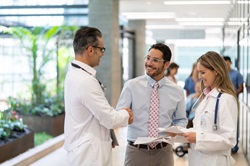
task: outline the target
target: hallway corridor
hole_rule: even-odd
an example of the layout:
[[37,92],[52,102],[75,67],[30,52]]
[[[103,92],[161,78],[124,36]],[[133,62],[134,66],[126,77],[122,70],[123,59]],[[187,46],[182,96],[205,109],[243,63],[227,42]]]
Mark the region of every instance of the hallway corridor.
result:
[[[34,163],[30,165],[33,166],[45,166],[43,165],[50,166],[56,166],[54,165],[66,166],[66,159],[65,157],[66,153],[63,148],[59,148],[53,152],[37,161]],[[117,138],[119,142],[120,146],[113,149],[113,166],[123,166],[124,157],[125,153],[126,143],[126,136],[127,128],[121,128],[116,130]],[[236,166],[248,166],[248,164],[242,152],[241,147],[237,154],[234,154],[233,156],[236,161],[237,162],[233,165]],[[175,166],[188,166],[187,158],[187,154],[183,157],[179,157],[174,154],[175,164]]]

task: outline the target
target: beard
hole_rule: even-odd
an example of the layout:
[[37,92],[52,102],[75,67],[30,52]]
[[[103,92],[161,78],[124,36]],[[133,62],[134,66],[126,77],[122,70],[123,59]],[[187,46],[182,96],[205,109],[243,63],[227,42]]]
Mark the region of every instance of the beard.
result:
[[164,74],[164,66],[157,68],[155,68],[151,66],[145,65],[146,73],[147,75],[153,78],[163,74],[164,76],[163,72]]

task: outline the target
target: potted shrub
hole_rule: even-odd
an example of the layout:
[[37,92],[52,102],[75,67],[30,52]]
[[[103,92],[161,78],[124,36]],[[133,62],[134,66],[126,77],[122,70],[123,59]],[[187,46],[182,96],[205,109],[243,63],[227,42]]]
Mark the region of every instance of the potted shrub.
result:
[[15,110],[9,109],[2,112],[0,112],[0,159],[0,163],[11,158],[16,156],[28,150],[29,149],[34,147],[34,135],[33,131],[28,128],[26,124],[24,124],[22,118],[20,118]]
[[61,97],[48,97],[45,99],[43,104],[39,104],[35,106],[32,105],[32,103],[25,100],[16,99],[16,98],[9,97],[7,101],[11,108],[16,111],[26,124],[35,132],[45,132],[53,136],[57,136],[63,133],[64,131],[64,116],[65,118],[64,109],[64,105],[63,98]]

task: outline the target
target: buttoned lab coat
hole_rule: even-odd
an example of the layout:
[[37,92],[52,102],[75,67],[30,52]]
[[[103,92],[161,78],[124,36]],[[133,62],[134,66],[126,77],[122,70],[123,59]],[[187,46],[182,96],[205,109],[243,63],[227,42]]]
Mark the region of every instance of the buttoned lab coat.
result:
[[71,67],[71,68],[66,77],[65,84],[65,105],[66,109],[65,124],[65,140],[64,147],[67,152],[67,164],[71,166],[112,166],[112,154],[111,152],[112,148],[110,134],[110,129],[119,127],[123,127],[127,125],[129,116],[126,110],[115,111],[109,104],[105,97],[103,92],[98,82],[94,76],[95,74],[94,69],[78,61],[73,61],[94,75],[91,75],[77,68]]
[[194,127],[197,131],[196,138],[196,143],[191,144],[191,147],[188,152],[189,162],[189,166],[231,166],[234,162],[231,156],[231,148],[235,147],[236,141],[237,115],[238,109],[236,99],[231,95],[224,93],[222,93],[219,103],[217,119],[218,130],[213,130],[214,120],[214,116],[215,106],[218,94],[217,89],[213,89],[202,101],[197,108],[195,113],[195,117],[193,121]]

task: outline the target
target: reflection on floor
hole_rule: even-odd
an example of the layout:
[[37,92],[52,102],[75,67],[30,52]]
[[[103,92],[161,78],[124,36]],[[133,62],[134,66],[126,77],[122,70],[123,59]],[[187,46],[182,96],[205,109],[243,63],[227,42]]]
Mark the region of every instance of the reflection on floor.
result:
[[[127,128],[122,128],[115,130],[120,145],[117,147],[113,149],[113,166],[123,166],[124,157],[125,153],[126,143],[126,136]],[[66,158],[65,160],[66,153],[63,148],[59,148],[59,149],[30,165],[33,166],[39,166],[43,165],[50,166],[58,165],[62,166],[66,166]],[[240,148],[240,150],[235,154],[233,156],[236,161],[237,162],[233,165],[236,166],[248,166],[248,164]],[[187,160],[188,154],[187,154],[182,157],[177,157],[179,156],[174,155],[175,161],[175,166],[188,166],[188,164]]]

